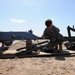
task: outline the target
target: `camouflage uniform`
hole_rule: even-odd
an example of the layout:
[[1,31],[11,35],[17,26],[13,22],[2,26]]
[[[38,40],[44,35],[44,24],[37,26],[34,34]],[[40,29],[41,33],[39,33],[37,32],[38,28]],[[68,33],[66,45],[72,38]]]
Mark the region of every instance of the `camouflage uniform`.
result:
[[52,29],[48,28],[45,29],[43,34],[45,38],[50,39],[51,42],[59,42],[59,40],[61,44],[63,41],[63,36],[59,33],[60,31],[58,28],[53,25]]

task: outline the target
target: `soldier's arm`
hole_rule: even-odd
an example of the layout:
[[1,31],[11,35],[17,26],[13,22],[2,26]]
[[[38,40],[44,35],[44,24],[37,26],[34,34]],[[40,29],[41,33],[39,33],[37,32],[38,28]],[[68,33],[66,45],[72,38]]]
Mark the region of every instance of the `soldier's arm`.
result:
[[41,37],[46,38],[47,34],[46,28],[43,33],[43,36]]
[[49,39],[50,35],[50,33],[48,29],[45,29],[43,35],[44,38]]
[[60,29],[55,26],[54,27],[55,33],[58,34],[59,34],[60,30]]

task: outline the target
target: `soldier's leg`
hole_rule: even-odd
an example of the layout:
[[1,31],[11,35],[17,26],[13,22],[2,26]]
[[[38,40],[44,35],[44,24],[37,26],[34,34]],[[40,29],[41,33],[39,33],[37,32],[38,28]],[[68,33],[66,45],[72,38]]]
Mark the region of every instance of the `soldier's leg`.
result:
[[59,34],[58,38],[59,44],[59,50],[62,51],[63,49],[62,45],[64,40],[64,39],[63,35]]
[[58,44],[56,44],[54,48],[56,50],[58,50]]
[[62,46],[62,42],[60,45],[59,43],[59,50],[63,50]]

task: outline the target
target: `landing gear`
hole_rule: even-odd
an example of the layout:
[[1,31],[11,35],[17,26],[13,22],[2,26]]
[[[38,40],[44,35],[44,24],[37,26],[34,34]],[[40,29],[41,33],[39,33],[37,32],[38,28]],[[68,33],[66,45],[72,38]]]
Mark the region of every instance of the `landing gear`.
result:
[[40,52],[41,51],[35,48],[37,47],[32,44],[32,40],[26,40],[26,53],[32,53],[39,54]]

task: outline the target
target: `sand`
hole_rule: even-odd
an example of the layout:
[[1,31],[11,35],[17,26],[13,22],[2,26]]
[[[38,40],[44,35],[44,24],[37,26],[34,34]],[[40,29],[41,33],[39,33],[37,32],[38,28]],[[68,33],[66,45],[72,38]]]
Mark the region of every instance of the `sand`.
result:
[[[75,75],[75,57],[74,56],[72,57],[58,56],[56,57],[46,57],[40,58],[42,57],[36,58],[31,57],[33,58],[21,58],[7,59],[0,59],[0,75]],[[16,49],[22,47],[26,46],[25,45],[25,42],[24,41],[20,41],[14,45],[10,46],[9,50],[4,53],[10,52],[14,52],[12,53],[16,52]]]

